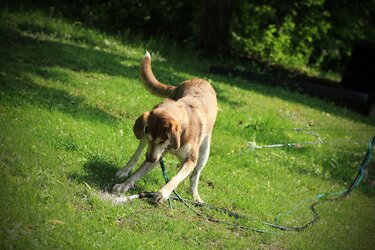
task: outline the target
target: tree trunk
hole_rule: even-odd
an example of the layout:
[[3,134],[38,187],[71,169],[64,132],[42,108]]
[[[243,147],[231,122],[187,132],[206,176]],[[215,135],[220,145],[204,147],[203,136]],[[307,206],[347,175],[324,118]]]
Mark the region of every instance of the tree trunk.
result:
[[213,55],[222,55],[224,56],[230,54],[229,34],[229,30],[233,7],[235,0],[204,0],[202,13],[199,33],[198,34],[197,48],[206,54]]

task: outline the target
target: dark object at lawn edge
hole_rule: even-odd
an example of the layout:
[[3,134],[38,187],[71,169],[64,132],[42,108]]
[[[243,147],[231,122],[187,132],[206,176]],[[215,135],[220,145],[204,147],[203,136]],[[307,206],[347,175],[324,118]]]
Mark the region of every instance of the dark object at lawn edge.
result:
[[242,71],[229,68],[220,67],[214,66],[210,66],[209,73],[222,75],[229,76],[238,76],[243,78],[247,80],[255,81],[269,84],[275,86],[284,86],[296,90],[300,92],[307,93],[311,95],[331,99],[337,104],[347,107],[363,114],[368,114],[371,105],[369,95],[368,93],[361,92],[348,89],[344,87],[333,87],[301,82],[293,80],[275,78],[270,76],[258,74],[250,71]]

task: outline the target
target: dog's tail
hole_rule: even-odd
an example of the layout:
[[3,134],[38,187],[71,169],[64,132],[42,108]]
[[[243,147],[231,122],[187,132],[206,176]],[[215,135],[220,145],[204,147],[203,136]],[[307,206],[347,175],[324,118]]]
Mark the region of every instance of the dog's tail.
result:
[[156,79],[152,71],[151,66],[151,56],[150,54],[147,50],[146,53],[141,63],[140,68],[140,73],[144,83],[145,87],[152,93],[158,96],[164,97],[168,97],[176,87],[167,85],[160,82]]

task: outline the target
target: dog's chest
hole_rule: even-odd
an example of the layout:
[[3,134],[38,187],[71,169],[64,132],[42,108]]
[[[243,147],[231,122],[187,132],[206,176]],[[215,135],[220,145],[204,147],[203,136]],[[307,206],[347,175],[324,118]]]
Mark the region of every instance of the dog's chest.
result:
[[186,144],[182,146],[177,150],[169,150],[168,153],[170,153],[176,156],[181,160],[186,159],[190,154],[191,149],[191,145],[187,143],[188,144]]

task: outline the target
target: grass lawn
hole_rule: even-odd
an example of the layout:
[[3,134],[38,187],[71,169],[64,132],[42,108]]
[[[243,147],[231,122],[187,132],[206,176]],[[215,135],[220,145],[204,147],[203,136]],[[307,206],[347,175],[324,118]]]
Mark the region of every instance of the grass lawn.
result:
[[[282,213],[280,224],[292,226],[302,225],[313,218],[309,208],[318,193],[341,191],[351,182],[365,154],[368,142],[375,131],[375,123],[367,118],[324,101],[281,88],[275,88],[236,78],[226,78],[208,74],[208,66],[215,63],[198,57],[166,42],[156,41],[144,42],[140,39],[106,35],[75,22],[71,22],[37,11],[20,11],[2,10],[0,20],[0,224],[0,249],[50,249],[54,248],[77,249],[220,248],[285,249],[373,249],[375,230],[375,191],[368,185],[362,184],[347,198],[339,202],[321,203],[317,208],[322,219],[304,232],[281,232],[261,224],[258,219],[273,222],[277,214]],[[146,200],[136,200],[118,207],[98,198],[98,192],[108,190],[116,183],[115,172],[123,166],[137,147],[137,141],[132,132],[133,121],[142,113],[150,109],[161,100],[145,90],[139,78],[138,66],[146,48],[152,52],[154,73],[163,83],[178,84],[187,79],[195,77],[208,79],[217,92],[220,110],[214,130],[210,158],[201,178],[200,193],[205,202],[236,211],[258,220],[239,220],[240,224],[269,231],[263,234],[211,222],[196,216],[181,204],[174,202],[171,210],[167,204],[156,206]],[[142,191],[157,191],[164,183],[161,171],[154,170],[139,182],[132,194]],[[311,141],[315,141],[319,138],[331,142],[317,145],[305,145],[301,148],[249,149],[249,141],[259,145]],[[175,158],[166,157],[168,176],[174,175],[178,166]],[[191,198],[187,179],[177,189],[184,198]],[[221,219],[232,222],[236,220],[211,211],[203,211]]]

